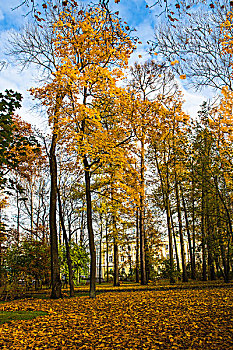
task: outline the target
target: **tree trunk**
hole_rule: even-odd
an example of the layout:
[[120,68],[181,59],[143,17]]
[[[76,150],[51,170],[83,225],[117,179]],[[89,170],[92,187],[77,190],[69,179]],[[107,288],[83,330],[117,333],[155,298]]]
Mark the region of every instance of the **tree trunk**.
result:
[[202,173],[202,199],[201,218],[201,232],[202,250],[202,279],[203,281],[207,281],[207,276],[206,257],[206,241],[205,222],[205,190],[204,185],[203,170]]
[[113,217],[114,238],[114,286],[118,286],[120,285],[119,280],[119,261],[118,246],[117,231],[116,224],[116,220],[114,216]]
[[135,273],[136,271],[136,283],[139,283],[140,279],[139,281],[139,232],[138,215],[138,209],[137,207],[136,214],[136,268]]
[[66,230],[64,222],[63,214],[62,209],[62,205],[60,196],[60,192],[58,188],[57,189],[58,199],[59,209],[59,213],[60,221],[64,239],[65,240],[66,252],[67,263],[69,272],[69,277],[70,295],[72,297],[74,297],[75,294],[74,289],[73,275],[72,262],[70,254],[70,248]]
[[195,279],[195,274],[193,261],[192,246],[191,241],[191,237],[190,233],[188,217],[186,205],[184,196],[183,191],[183,190],[180,186],[181,191],[183,207],[185,216],[186,228],[188,239],[189,253],[190,257],[191,271],[191,278],[194,279]]
[[144,220],[145,200],[145,152],[144,137],[143,135],[141,142],[141,164],[140,168],[141,174],[141,182],[140,203],[140,207],[139,222],[140,242],[140,261],[141,281],[141,285],[145,285],[147,284],[146,277],[146,267],[145,246],[145,224]]
[[100,218],[101,222],[100,238],[99,253],[99,284],[101,284],[102,274],[102,269],[101,271],[102,265],[102,233],[103,235],[102,228],[102,214]]
[[175,174],[175,189],[176,197],[177,209],[179,228],[179,232],[180,240],[181,252],[182,270],[182,274],[183,282],[188,282],[188,279],[186,265],[186,259],[184,245],[183,231],[182,224],[181,212],[180,201],[179,190],[177,181],[176,176],[176,172]]
[[107,284],[109,281],[109,254],[108,247],[109,249],[108,244],[108,227],[107,216],[106,218],[106,228],[105,226],[106,234],[106,259],[107,275]]
[[171,217],[171,222],[173,237],[175,250],[176,256],[177,270],[180,274],[181,270],[180,267],[179,258],[177,246],[176,239],[176,234],[173,221],[172,214]]
[[58,253],[57,226],[56,220],[57,198],[57,167],[55,150],[56,148],[56,139],[57,137],[55,132],[53,132],[49,161],[50,165],[51,184],[50,199],[49,224],[50,224],[50,236],[51,258],[51,281],[52,289],[50,298],[57,299],[62,297],[61,288],[60,270]]
[[174,272],[174,263],[173,250],[172,233],[171,227],[170,210],[170,204],[168,208],[168,206],[164,209],[166,209],[167,219],[168,236],[169,240],[169,251],[170,269],[170,283],[173,284],[175,283]]
[[194,273],[191,277],[192,279],[196,279],[196,248],[195,231],[195,204],[194,187],[193,164],[192,165],[192,242],[193,250],[192,254],[193,260],[193,273]]
[[167,221],[168,236],[169,242],[169,255],[170,269],[169,273],[170,277],[170,283],[173,284],[175,283],[174,272],[174,265],[173,248],[172,235],[171,222],[171,218],[170,214],[171,214],[170,208],[169,187],[169,176],[168,167],[167,165],[166,177],[166,181],[163,177],[160,168],[157,155],[157,151],[156,144],[154,144],[154,148],[156,164],[160,180],[162,191],[163,201],[166,213]]
[[84,158],[85,176],[86,193],[87,211],[87,224],[89,240],[89,246],[91,259],[90,266],[90,290],[89,294],[90,298],[95,298],[96,296],[96,250],[94,240],[94,236],[92,224],[92,204],[91,200],[90,179],[90,173],[88,169],[88,162],[86,158]]
[[16,238],[17,244],[18,247],[19,245],[19,241],[20,233],[19,229],[20,231],[20,211],[19,196],[19,191],[16,187],[16,195],[17,211],[17,234],[16,232],[17,236]]

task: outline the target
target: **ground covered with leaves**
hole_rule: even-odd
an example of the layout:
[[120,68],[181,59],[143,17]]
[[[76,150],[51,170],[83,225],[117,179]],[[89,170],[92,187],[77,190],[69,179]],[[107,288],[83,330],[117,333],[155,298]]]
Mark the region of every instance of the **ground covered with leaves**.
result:
[[89,349],[178,349],[233,349],[233,288],[216,288],[215,289],[191,290],[110,292],[98,295],[95,301],[86,297],[65,298],[61,300],[45,300],[35,299],[15,301],[0,304],[0,311],[45,311],[49,314],[30,320],[13,321],[0,325],[0,349],[8,349]]

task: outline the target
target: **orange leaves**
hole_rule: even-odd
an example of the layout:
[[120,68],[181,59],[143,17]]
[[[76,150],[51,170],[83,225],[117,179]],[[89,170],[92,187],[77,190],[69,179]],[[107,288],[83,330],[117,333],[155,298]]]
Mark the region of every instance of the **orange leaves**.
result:
[[115,0],[115,3],[119,3],[121,1],[119,0]]
[[184,74],[180,75],[180,79],[183,80],[187,79],[186,78],[186,76],[187,75]]
[[173,60],[175,61],[171,61],[170,63],[173,67],[176,63],[177,64],[180,62],[178,60]]

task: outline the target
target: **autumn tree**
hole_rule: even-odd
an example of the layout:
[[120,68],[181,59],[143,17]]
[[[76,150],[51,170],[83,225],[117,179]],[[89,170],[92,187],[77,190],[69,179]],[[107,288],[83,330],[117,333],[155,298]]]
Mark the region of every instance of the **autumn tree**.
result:
[[[156,51],[161,53],[168,64],[172,64],[174,71],[180,75],[186,75],[187,79],[187,84],[197,90],[203,89],[208,86],[218,91],[224,86],[228,86],[232,90],[231,65],[231,58],[229,54],[222,55],[221,36],[221,24],[225,21],[227,14],[231,9],[233,4],[230,0],[216,1],[211,4],[207,3],[201,5],[190,13],[185,14],[174,24],[164,22],[163,24],[157,26],[156,32]],[[172,63],[177,61],[177,65]]]
[[140,164],[139,169],[140,175],[139,175],[141,187],[140,192],[139,219],[140,245],[140,250],[141,284],[146,284],[146,267],[145,244],[145,196],[145,173],[146,167],[145,162],[146,144],[149,143],[150,136],[153,132],[158,116],[162,116],[165,111],[161,102],[164,96],[170,96],[170,98],[176,93],[177,87],[174,81],[174,77],[172,73],[162,65],[157,64],[154,60],[146,62],[142,65],[136,64],[131,69],[131,79],[129,84],[135,99],[134,106],[136,117],[132,121],[132,125],[137,141],[140,142],[140,148],[138,152]]
[[108,152],[103,150],[103,142],[109,142],[110,151],[114,134],[107,133],[102,122],[100,113],[94,104],[96,100],[105,99],[108,95],[112,96],[121,94],[121,89],[116,87],[116,82],[120,75],[120,70],[113,66],[125,67],[133,46],[127,32],[116,16],[110,16],[103,8],[89,6],[84,10],[71,7],[60,13],[59,20],[54,23],[54,41],[56,56],[60,59],[60,64],[54,74],[52,82],[39,89],[33,90],[33,93],[47,105],[51,121],[55,127],[54,138],[61,141],[64,136],[64,132],[69,133],[68,147],[76,151],[79,159],[84,167],[86,190],[87,214],[87,222],[91,259],[91,273],[90,296],[95,298],[95,288],[96,258],[92,220],[91,191],[90,175],[92,167],[96,167],[103,157],[107,158]]

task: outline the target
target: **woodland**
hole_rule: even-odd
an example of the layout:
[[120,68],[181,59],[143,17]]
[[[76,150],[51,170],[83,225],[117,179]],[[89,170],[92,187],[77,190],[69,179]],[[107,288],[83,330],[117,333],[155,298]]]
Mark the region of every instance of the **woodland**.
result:
[[[0,304],[0,316],[7,317],[8,312],[41,312],[36,319],[17,320],[1,325],[2,336],[0,343],[1,349],[112,349],[112,344],[118,349],[232,349],[232,324],[233,230],[232,225],[233,199],[232,157],[233,151],[232,88],[233,46],[232,1],[158,1],[146,6],[149,11],[157,5],[159,14],[166,19],[155,30],[155,40],[146,44],[150,59],[129,65],[130,58],[142,44],[135,32],[118,13],[111,10],[111,1],[103,0],[82,4],[75,0],[55,1],[49,0],[38,5],[35,1],[19,2],[19,6],[27,6],[33,20],[11,36],[8,53],[23,70],[33,66],[38,70],[38,86],[29,87],[34,103],[47,120],[47,134],[27,123],[17,113],[23,98],[17,91],[4,90],[0,94],[0,295],[4,302]],[[197,116],[189,116],[183,109],[184,100],[180,86],[184,80],[192,90],[215,89],[215,98],[207,100],[201,105]],[[128,275],[122,275],[119,263],[122,248],[126,250],[131,241],[136,250],[135,262],[127,261],[131,267]],[[103,249],[107,255],[107,273],[102,277],[100,268]],[[161,258],[159,253],[164,240],[168,242],[168,256]],[[108,270],[108,254],[113,249],[113,271]],[[36,293],[41,291],[46,294],[46,299],[37,299]],[[20,300],[26,294],[34,298]]]

